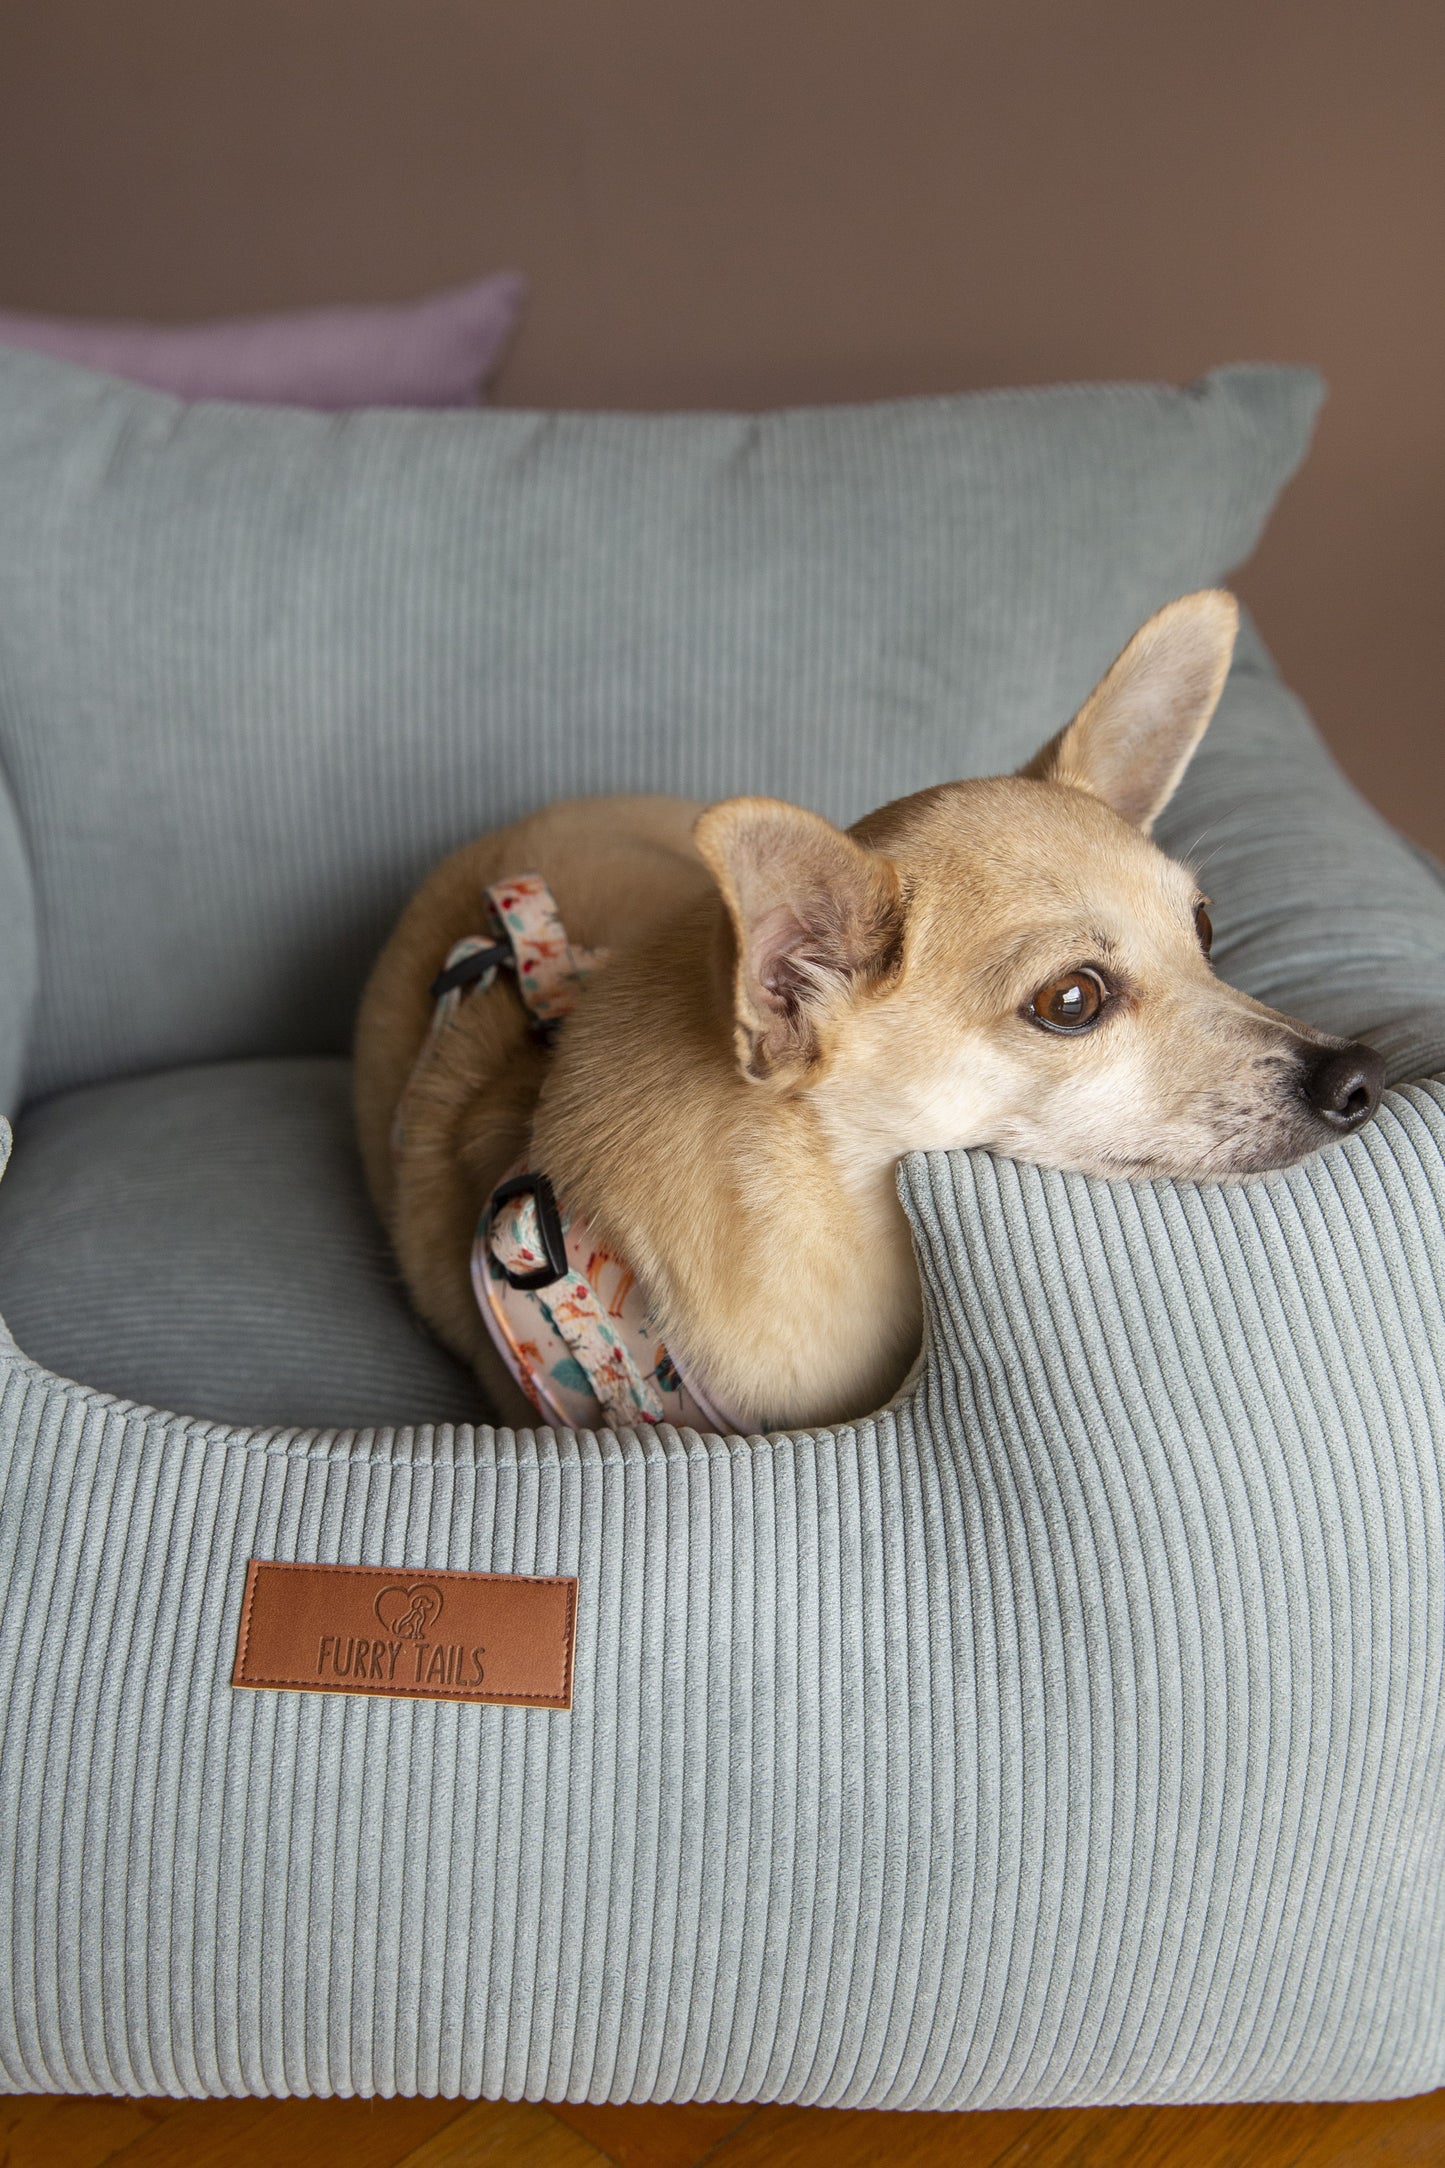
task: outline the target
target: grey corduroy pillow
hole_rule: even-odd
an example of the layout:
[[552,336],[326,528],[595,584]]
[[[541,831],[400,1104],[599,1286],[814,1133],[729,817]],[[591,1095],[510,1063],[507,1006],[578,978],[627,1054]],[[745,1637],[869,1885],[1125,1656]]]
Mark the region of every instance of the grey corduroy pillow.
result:
[[466,835],[556,796],[620,788],[777,792],[847,819],[901,790],[1017,762],[1060,723],[1136,625],[1168,596],[1221,579],[1247,555],[1306,442],[1321,390],[1309,371],[1231,367],[1184,389],[1120,385],[987,394],[758,416],[320,415],[182,402],[29,355],[0,352],[0,753],[26,837],[45,946],[25,1080],[30,1094],[190,1060],[343,1050],[363,972],[403,895],[428,864]]

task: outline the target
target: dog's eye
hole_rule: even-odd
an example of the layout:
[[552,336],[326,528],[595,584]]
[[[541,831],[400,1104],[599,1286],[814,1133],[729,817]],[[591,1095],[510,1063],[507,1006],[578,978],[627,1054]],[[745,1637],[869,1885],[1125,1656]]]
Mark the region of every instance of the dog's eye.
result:
[[1048,1029],[1061,1032],[1081,1031],[1092,1024],[1100,1014],[1107,998],[1106,988],[1096,973],[1080,968],[1047,983],[1036,992],[1030,1005],[1029,1013],[1034,1020]]
[[1195,909],[1195,928],[1202,950],[1206,956],[1210,955],[1214,936],[1212,921],[1205,905],[1202,901]]

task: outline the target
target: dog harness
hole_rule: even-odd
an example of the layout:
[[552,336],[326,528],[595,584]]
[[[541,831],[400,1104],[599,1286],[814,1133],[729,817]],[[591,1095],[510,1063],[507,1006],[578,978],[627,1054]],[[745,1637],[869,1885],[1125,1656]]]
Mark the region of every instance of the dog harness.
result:
[[[473,1290],[488,1332],[519,1386],[542,1417],[562,1428],[667,1424],[733,1434],[745,1427],[712,1404],[661,1340],[648,1317],[644,1296],[626,1262],[598,1240],[583,1216],[562,1209],[544,1172],[522,1159],[493,1191],[479,1218],[469,1261]],[[549,1045],[591,973],[607,956],[570,943],[550,890],[539,875],[525,874],[494,884],[484,892],[490,931],[455,942],[430,990],[435,1002],[431,1024],[397,1111],[391,1136],[394,1153],[404,1146],[406,1109],[415,1079],[465,999],[494,985],[501,970],[510,971],[537,1034]]]

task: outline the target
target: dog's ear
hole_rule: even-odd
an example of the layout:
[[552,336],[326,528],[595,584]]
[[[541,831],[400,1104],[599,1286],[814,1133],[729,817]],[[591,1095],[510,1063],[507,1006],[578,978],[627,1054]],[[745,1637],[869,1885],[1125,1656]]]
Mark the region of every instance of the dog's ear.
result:
[[693,837],[727,904],[735,939],[734,997],[738,1059],[745,1075],[757,1079],[808,1068],[820,1058],[822,1026],[853,993],[879,985],[898,970],[902,958],[904,907],[898,875],[890,861],[855,841],[820,816],[778,800],[740,797],[711,806],[698,820]]
[[1093,794],[1146,834],[1174,792],[1215,709],[1229,669],[1238,623],[1238,606],[1232,595],[1220,590],[1205,590],[1182,597],[1155,613],[1133,637],[1074,718],[1020,773],[1024,776],[1066,784]]

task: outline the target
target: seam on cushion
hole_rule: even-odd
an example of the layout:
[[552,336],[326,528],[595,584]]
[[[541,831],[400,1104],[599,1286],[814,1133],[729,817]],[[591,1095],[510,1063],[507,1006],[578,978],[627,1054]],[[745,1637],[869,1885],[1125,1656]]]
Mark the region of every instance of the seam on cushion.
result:
[[40,946],[39,894],[29,836],[21,812],[21,801],[13,782],[5,757],[3,739],[0,739],[0,794],[9,806],[13,819],[15,833],[18,839],[32,906],[32,923],[34,928],[38,954]]
[[[21,1013],[18,1020],[21,1044],[12,1111],[17,1117],[25,1101],[26,1070],[30,1056],[42,976],[44,949],[41,919],[41,898],[30,839],[4,750],[4,732],[0,728],[0,800],[8,811],[8,824],[16,838],[25,893],[29,906],[29,934],[32,952],[29,988],[21,975]],[[22,944],[28,929],[22,924],[18,934]],[[0,671],[0,694],[3,694],[4,673]],[[0,714],[5,705],[0,696]]]
[[[6,756],[3,731],[0,731],[0,793],[7,801],[13,816],[15,829],[19,839],[31,896],[32,916],[38,947],[39,939],[39,905],[34,863],[29,838],[21,813],[21,800],[16,790],[9,761]],[[5,682],[4,673],[0,671],[0,690]],[[0,715],[4,712],[5,702],[0,698]]]

